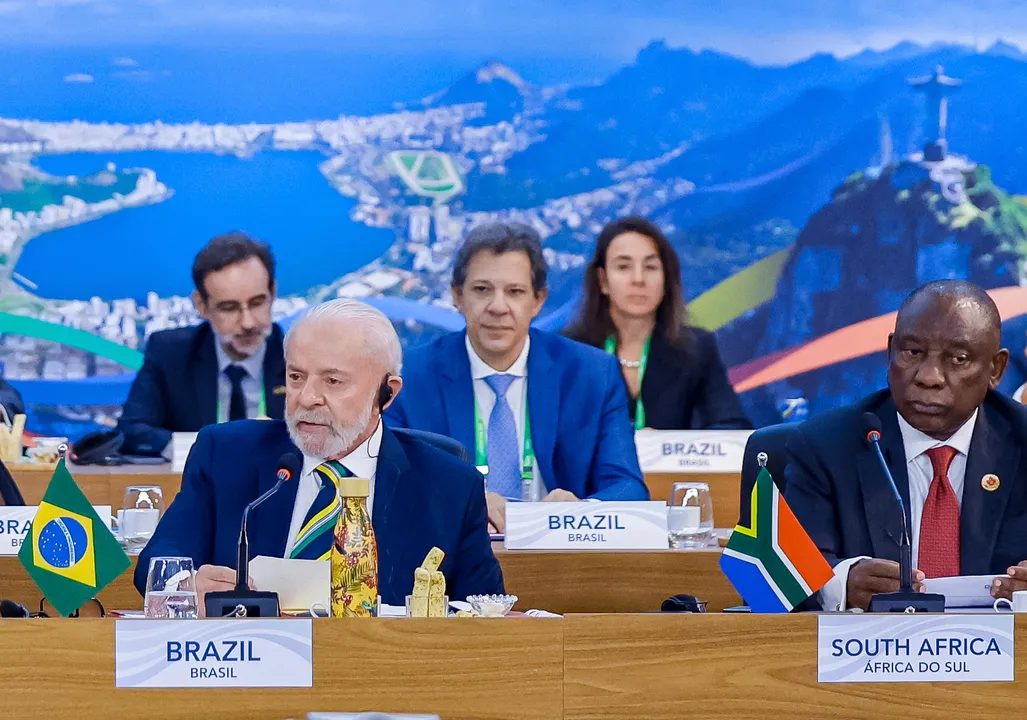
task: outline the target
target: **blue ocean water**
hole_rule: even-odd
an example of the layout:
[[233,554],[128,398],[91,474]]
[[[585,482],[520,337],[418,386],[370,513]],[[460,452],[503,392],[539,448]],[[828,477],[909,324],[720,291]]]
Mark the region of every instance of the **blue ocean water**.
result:
[[145,167],[155,170],[159,179],[176,192],[172,198],[156,205],[124,210],[87,223],[45,234],[29,242],[15,270],[38,286],[39,296],[57,299],[86,299],[95,295],[107,299],[132,297],[142,301],[149,290],[165,296],[192,292],[191,265],[196,252],[215,234],[241,229],[270,244],[278,263],[279,294],[294,294],[331,281],[378,258],[393,242],[393,232],[351,221],[348,215],[355,202],[336,193],[316,168],[324,158],[319,153],[263,151],[248,159],[208,154],[149,152],[110,154],[79,154],[38,158],[37,166],[55,175],[84,175],[96,172],[112,161],[118,168]]

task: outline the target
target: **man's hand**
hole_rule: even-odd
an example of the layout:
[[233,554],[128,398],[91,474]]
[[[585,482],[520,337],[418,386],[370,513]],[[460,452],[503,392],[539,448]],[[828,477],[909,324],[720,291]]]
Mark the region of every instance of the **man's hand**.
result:
[[489,532],[505,533],[505,519],[506,499],[494,492],[486,492],[486,498]]
[[1018,591],[1027,590],[1027,561],[1022,561],[1016,566],[1008,568],[1007,573],[1010,578],[994,578],[991,588],[991,595],[995,598],[1003,598],[1011,600],[1012,593]]
[[[847,583],[847,607],[868,610],[872,594],[896,592],[900,589],[900,575],[898,562],[880,559],[863,559],[852,565],[849,569]],[[913,570],[913,588],[915,592],[923,592],[924,573],[918,570]]]
[[[199,618],[205,617],[205,595],[210,592],[228,591],[234,590],[236,583],[236,571],[225,566],[203,565],[196,571],[196,586]],[[250,589],[256,589],[251,578],[249,584]]]
[[561,489],[554,489],[542,500],[545,502],[576,502],[580,500],[571,492]]

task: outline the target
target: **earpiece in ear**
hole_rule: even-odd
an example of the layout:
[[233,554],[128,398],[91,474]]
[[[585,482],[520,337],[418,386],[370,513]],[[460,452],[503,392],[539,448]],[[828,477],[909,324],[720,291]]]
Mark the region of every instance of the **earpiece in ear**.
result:
[[392,398],[394,393],[392,388],[388,383],[390,376],[386,375],[381,384],[379,391],[378,402],[380,413]]

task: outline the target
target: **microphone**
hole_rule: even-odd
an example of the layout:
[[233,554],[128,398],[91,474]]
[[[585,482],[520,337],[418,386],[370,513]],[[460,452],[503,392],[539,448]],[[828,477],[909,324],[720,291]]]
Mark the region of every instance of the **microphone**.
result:
[[25,606],[10,600],[6,599],[0,601],[0,617],[5,618],[28,618],[32,616],[29,611]]
[[248,521],[250,512],[279,491],[282,486],[296,475],[302,466],[301,460],[293,453],[285,453],[278,459],[276,474],[276,481],[272,488],[245,506],[242,516],[237,552],[237,578],[235,590],[210,593],[205,596],[205,608],[207,617],[222,617],[227,616],[252,617],[279,616],[278,593],[254,591],[249,589],[248,564],[249,560]]
[[861,416],[867,442],[873,449],[882,470],[888,482],[900,511],[902,526],[902,534],[898,540],[899,556],[900,590],[894,593],[876,593],[871,598],[869,612],[944,612],[945,600],[943,595],[931,593],[918,593],[913,591],[912,582],[912,573],[911,544],[905,505],[880,446],[881,434],[881,422],[878,416],[870,411]]

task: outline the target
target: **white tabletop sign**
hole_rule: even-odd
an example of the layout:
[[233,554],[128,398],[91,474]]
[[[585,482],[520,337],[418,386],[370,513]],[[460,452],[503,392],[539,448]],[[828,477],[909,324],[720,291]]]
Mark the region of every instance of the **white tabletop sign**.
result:
[[748,430],[661,431],[655,430],[642,430],[635,433],[636,447],[641,468],[646,473],[678,472],[740,473],[746,443],[752,431]]
[[185,464],[192,447],[195,443],[198,433],[194,432],[176,432],[172,434],[172,470],[179,473],[184,470]]
[[667,508],[666,502],[632,502],[525,503],[513,502],[506,504],[506,523],[505,548],[513,550],[528,550],[604,549],[609,550],[668,549]]
[[818,681],[822,683],[948,682],[1012,682],[1014,678],[1014,617],[1007,614],[956,614],[934,615],[896,614],[825,614],[818,617]]
[[[0,556],[13,556],[19,553],[23,540],[30,531],[32,521],[38,509],[38,506],[0,506]],[[106,527],[110,529],[111,506],[92,506],[99,517],[106,522]]]
[[115,680],[117,688],[233,688],[312,687],[312,627],[310,619],[254,619],[223,620],[116,620],[115,646]]

